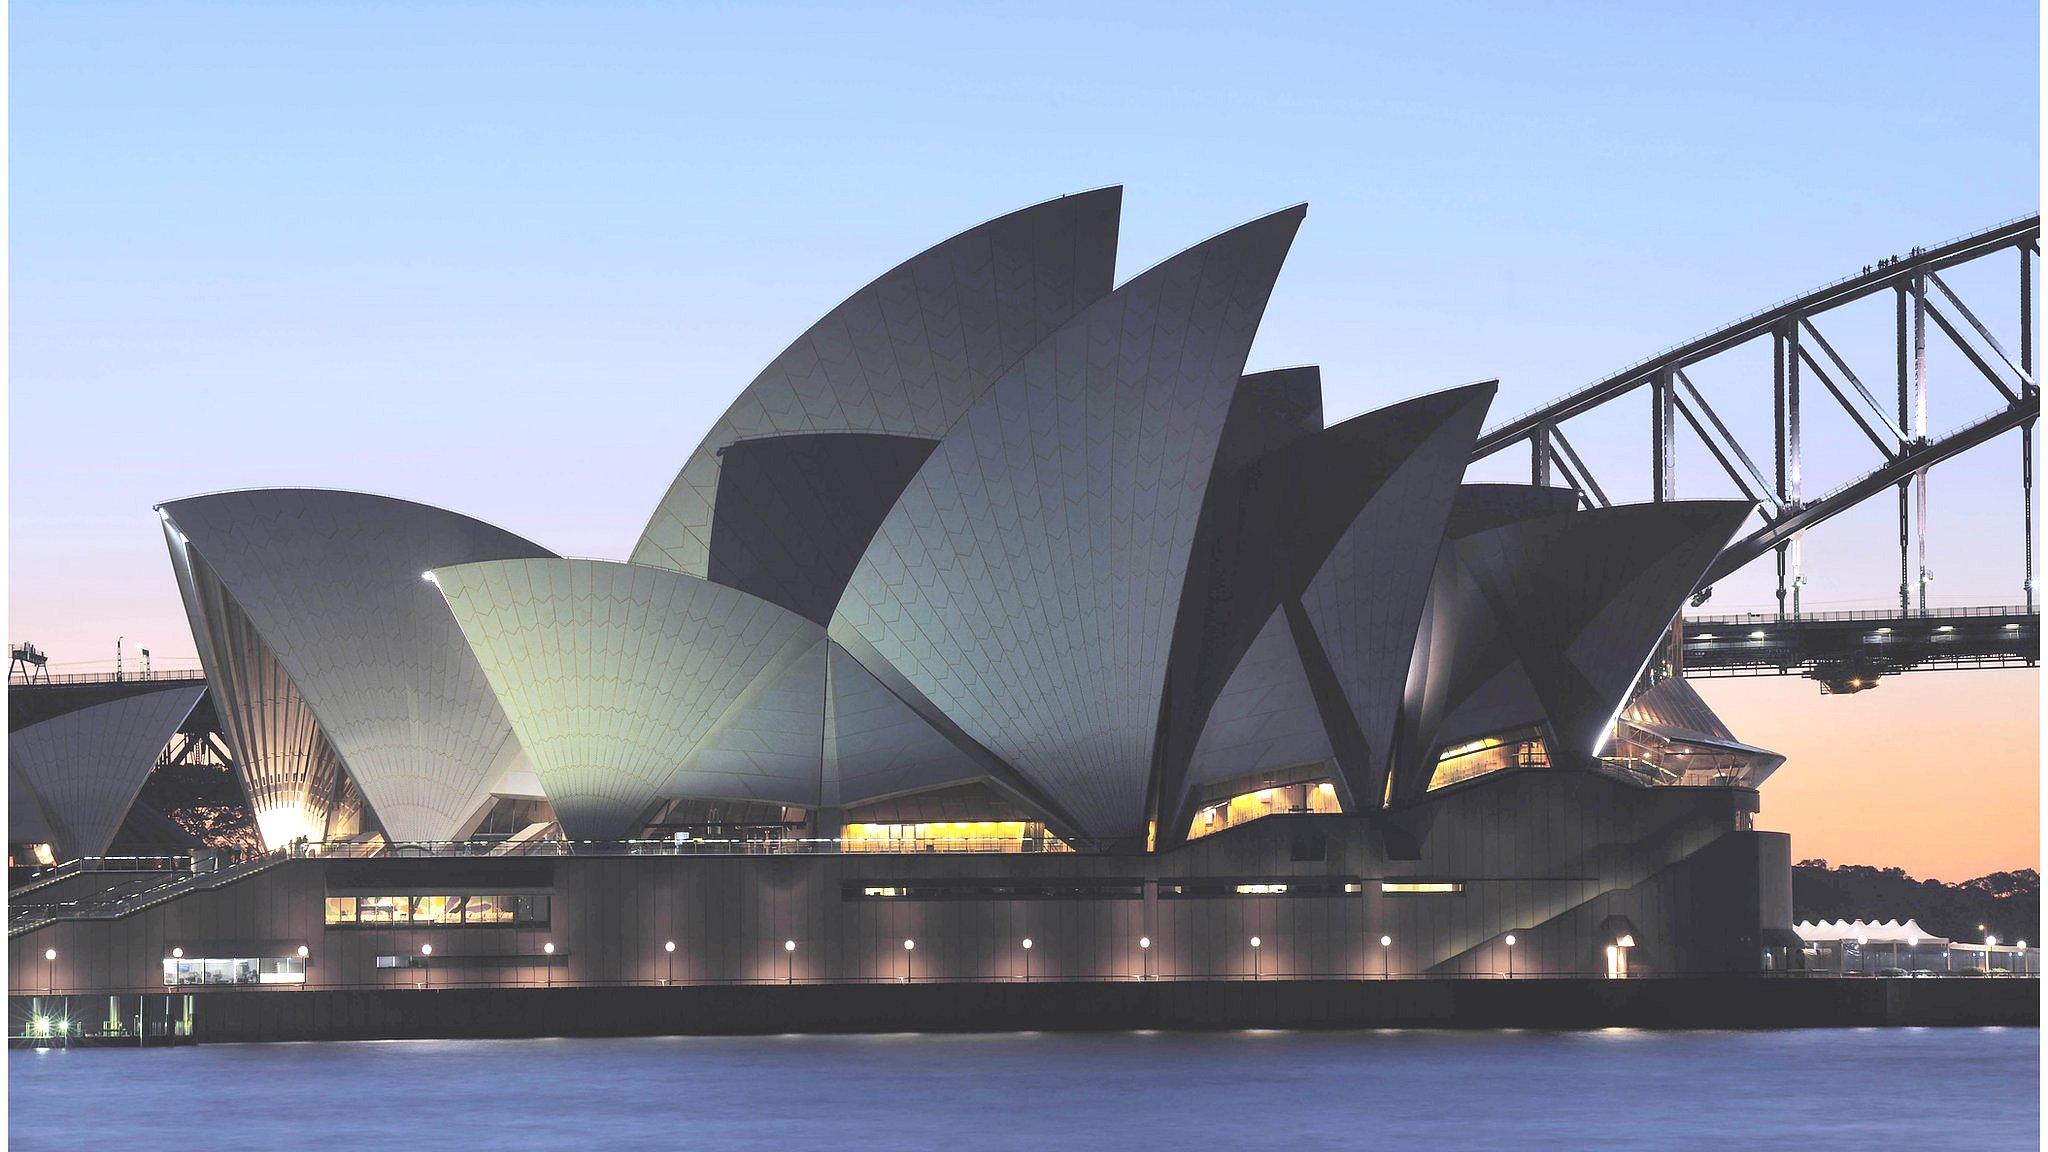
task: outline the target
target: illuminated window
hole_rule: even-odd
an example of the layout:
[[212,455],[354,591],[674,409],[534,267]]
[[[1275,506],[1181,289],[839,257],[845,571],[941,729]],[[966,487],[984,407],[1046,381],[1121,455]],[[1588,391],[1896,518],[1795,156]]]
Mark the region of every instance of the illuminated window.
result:
[[299,957],[257,958],[186,958],[162,960],[163,981],[166,986],[205,985],[301,984],[305,982],[306,961]]
[[1380,883],[1380,890],[1383,895],[1457,894],[1463,892],[1463,882],[1451,881],[1433,881],[1385,880]]
[[543,894],[462,894],[448,895],[328,897],[325,902],[325,924],[336,927],[381,927],[402,924],[440,926],[546,925],[551,920],[551,897]]
[[458,924],[462,922],[462,912],[465,896],[418,896],[413,898],[411,918],[413,924]]
[[841,832],[841,851],[848,852],[891,853],[918,852],[1053,852],[1069,850],[1064,842],[1049,834],[1042,823],[1017,820],[979,820],[912,823],[849,823]]
[[399,896],[364,896],[358,898],[358,922],[362,924],[403,924],[409,922],[411,901],[409,897]]
[[1188,839],[1196,839],[1270,815],[1279,814],[1337,814],[1343,811],[1333,783],[1327,780],[1312,780],[1290,784],[1259,787],[1231,797],[1225,801],[1207,806],[1198,811],[1189,830]]
[[1431,791],[1511,768],[1548,768],[1547,750],[1535,726],[1483,738],[1447,748],[1441,753],[1428,787]]

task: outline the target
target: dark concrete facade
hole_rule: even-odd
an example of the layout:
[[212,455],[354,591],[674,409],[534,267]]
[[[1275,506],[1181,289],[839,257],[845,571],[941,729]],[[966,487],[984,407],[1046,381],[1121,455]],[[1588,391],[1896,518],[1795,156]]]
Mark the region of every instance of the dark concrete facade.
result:
[[[941,981],[1022,980],[1028,959],[1032,979],[1309,979],[1506,974],[1510,932],[1516,974],[1600,976],[1617,936],[1632,935],[1631,975],[1762,971],[1771,927],[1790,927],[1784,836],[1745,830],[1757,796],[1741,788],[1639,788],[1591,772],[1531,769],[1448,790],[1405,813],[1401,824],[1354,816],[1274,816],[1156,855],[926,853],[705,856],[383,858],[291,861],[112,920],[56,922],[10,940],[12,991],[163,992],[162,962],[176,947],[192,958],[309,951],[309,988],[661,983]],[[552,911],[545,927],[326,926],[322,909],[328,895],[479,893],[547,893]],[[1453,882],[1456,893],[1385,894],[1382,883]],[[1287,885],[1287,894],[1243,894],[1238,885]],[[414,964],[423,943],[434,946],[430,967]],[[909,890],[908,896],[864,896],[867,889]]]

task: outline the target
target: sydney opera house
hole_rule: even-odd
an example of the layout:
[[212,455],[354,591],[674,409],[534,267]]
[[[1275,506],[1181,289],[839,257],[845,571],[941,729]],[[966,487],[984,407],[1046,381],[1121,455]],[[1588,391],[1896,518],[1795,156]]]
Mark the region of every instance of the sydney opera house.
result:
[[1226,231],[1116,286],[1119,188],[1043,202],[959,234],[891,269],[814,323],[743,389],[690,453],[625,560],[574,559],[470,516],[380,495],[308,489],[243,490],[167,501],[157,509],[206,678],[17,727],[13,841],[62,859],[103,854],[162,745],[196,706],[214,709],[269,856],[92,917],[53,916],[13,935],[16,983],[131,992],[191,983],[329,984],[500,983],[927,980],[1757,971],[1785,963],[1791,921],[1787,839],[1752,829],[1759,785],[1781,758],[1738,741],[1661,657],[1679,609],[1750,511],[1738,502],[1668,502],[1584,510],[1572,490],[1464,481],[1495,386],[1472,383],[1328,423],[1316,367],[1247,371],[1247,355],[1305,210],[1293,207]]

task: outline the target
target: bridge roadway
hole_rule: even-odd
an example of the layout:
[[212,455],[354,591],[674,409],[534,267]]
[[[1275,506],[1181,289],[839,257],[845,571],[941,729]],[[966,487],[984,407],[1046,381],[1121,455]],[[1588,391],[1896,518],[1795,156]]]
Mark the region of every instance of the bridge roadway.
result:
[[1680,629],[1683,675],[1693,679],[1741,676],[1800,675],[1821,682],[1824,692],[1851,693],[1875,687],[1881,677],[1916,670],[2038,666],[2040,654],[2039,617],[2021,605],[1934,610],[1924,614],[1901,615],[1895,611],[1815,613],[1781,619],[1771,614],[1688,616]]

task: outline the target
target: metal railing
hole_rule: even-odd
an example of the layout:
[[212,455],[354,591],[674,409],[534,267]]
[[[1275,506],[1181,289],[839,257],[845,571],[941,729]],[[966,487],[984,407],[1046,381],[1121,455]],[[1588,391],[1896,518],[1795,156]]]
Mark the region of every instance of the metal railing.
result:
[[1895,609],[1823,612],[1803,612],[1799,616],[1780,618],[1774,610],[1766,609],[1753,613],[1707,616],[1687,616],[1685,620],[1688,630],[1695,626],[1723,626],[1815,622],[1860,622],[1887,623],[1903,620],[1923,620],[1989,618],[2034,615],[2027,607],[2016,605],[1932,609],[1903,615]]
[[27,688],[64,685],[205,681],[204,669],[152,669],[144,671],[65,673],[37,677],[32,681],[15,674],[9,678],[8,686]]

